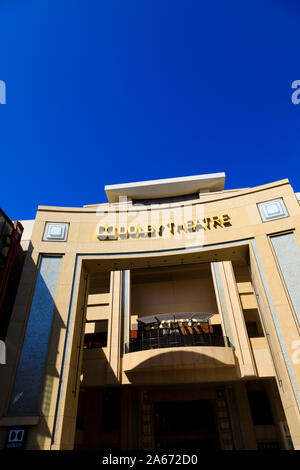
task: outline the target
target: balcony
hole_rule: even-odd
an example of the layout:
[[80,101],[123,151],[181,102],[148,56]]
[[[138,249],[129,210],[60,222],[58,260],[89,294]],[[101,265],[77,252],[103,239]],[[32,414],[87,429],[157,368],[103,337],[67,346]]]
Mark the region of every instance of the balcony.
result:
[[210,326],[209,319],[214,315],[209,313],[178,313],[174,314],[159,314],[155,316],[151,316],[138,318],[138,329],[131,332],[130,342],[125,345],[125,352],[128,353],[153,349],[172,348],[197,347],[210,346],[223,347],[228,346],[228,340],[223,337],[220,325]]
[[142,317],[137,318],[137,329],[131,332],[130,342],[126,344],[125,351],[122,361],[123,374],[122,379],[123,383],[140,384],[170,384],[179,382],[186,383],[196,383],[211,381],[235,380],[237,375],[234,351],[226,337],[224,339],[221,324],[210,324],[211,313],[177,313],[173,314],[159,314],[154,316]]
[[224,337],[220,333],[216,333],[188,334],[185,335],[177,332],[172,333],[154,337],[138,339],[139,338],[131,338],[129,343],[126,344],[125,352],[134,352],[153,349],[171,348],[195,346],[208,346],[225,347]]

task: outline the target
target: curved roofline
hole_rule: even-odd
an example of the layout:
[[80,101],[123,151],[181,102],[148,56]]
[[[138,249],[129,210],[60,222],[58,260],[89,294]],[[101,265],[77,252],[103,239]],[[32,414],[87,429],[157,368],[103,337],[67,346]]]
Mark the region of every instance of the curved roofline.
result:
[[225,172],[216,173],[183,177],[137,182],[105,186],[105,191],[109,202],[112,203],[118,202],[120,197],[131,199],[147,199],[173,197],[191,194],[202,191],[212,192],[224,190],[225,180]]
[[[249,188],[244,188],[224,190],[220,192],[210,192],[197,200],[190,201],[190,205],[214,202],[222,200],[235,198],[245,196],[248,194],[264,191],[276,187],[290,184],[288,178]],[[82,207],[75,207],[53,206],[39,205],[37,209],[39,213],[42,211],[51,212],[60,212],[81,213],[83,212],[88,213],[105,212],[109,211],[111,206],[110,203],[103,203],[85,205]],[[129,211],[131,210],[136,211],[141,210],[139,206],[133,207],[129,205],[124,205],[124,209],[120,209],[119,204],[115,203],[114,208],[115,212]]]

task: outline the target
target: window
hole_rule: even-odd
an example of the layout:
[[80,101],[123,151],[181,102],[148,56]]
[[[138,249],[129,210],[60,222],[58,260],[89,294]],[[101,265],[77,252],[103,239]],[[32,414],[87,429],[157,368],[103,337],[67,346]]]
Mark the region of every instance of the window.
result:
[[84,337],[84,349],[89,349],[106,347],[107,345],[108,321],[109,320],[101,320],[93,322],[86,322],[86,333]]
[[193,200],[199,200],[199,192],[190,194],[168,197],[167,197],[148,199],[133,199],[132,202],[133,205],[144,205],[163,204],[176,203]]
[[264,335],[259,332],[258,327],[256,322],[246,322],[246,326],[249,339],[250,338],[262,337]]

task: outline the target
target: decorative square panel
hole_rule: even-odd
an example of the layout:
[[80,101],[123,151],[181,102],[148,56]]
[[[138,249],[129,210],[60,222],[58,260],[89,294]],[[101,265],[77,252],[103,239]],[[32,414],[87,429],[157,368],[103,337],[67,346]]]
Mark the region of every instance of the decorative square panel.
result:
[[286,217],[288,217],[288,213],[284,203],[282,199],[280,198],[258,204],[258,206],[262,220],[265,222],[274,220]]
[[43,239],[43,241],[66,241],[67,237],[69,224],[67,223],[62,223],[46,222],[44,234]]

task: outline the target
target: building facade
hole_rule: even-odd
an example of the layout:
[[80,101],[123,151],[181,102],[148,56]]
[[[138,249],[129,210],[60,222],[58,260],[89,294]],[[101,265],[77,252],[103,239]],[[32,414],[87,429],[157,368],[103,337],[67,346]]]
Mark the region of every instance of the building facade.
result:
[[[0,341],[5,341],[7,331],[18,286],[25,258],[21,240],[24,229],[23,225],[18,221],[11,221],[2,209],[0,209]],[[0,353],[0,364],[5,362],[5,348],[1,342],[3,349]]]
[[107,203],[77,208],[39,206],[27,250],[27,254],[6,340],[7,364],[0,367],[0,448],[51,449],[112,449],[131,450],[238,449],[300,449],[300,346],[299,325],[300,303],[300,211],[298,198],[287,179],[252,188],[224,190],[225,174],[218,174],[106,186]]

